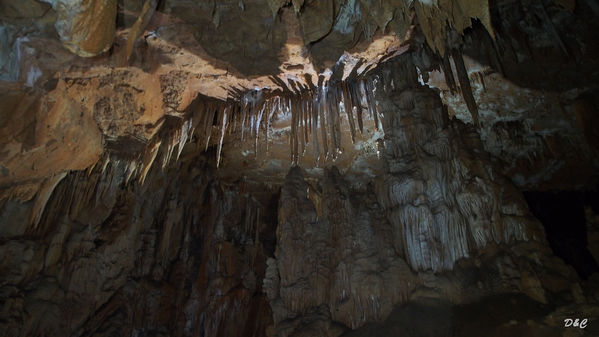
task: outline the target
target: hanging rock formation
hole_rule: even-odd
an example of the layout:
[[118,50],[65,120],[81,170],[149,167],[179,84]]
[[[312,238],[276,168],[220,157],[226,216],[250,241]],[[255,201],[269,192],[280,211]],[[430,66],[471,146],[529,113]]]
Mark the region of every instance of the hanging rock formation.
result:
[[[387,98],[383,86],[378,88],[377,104],[386,130],[383,153],[387,173],[369,184],[356,190],[333,166],[318,182],[310,183],[298,167],[291,169],[281,190],[275,259],[269,259],[264,287],[273,308],[277,336],[339,335],[345,326],[354,329],[388,318],[396,305],[432,298],[458,304],[478,301],[493,293],[522,292],[542,303],[546,303],[553,292],[571,293],[572,277],[566,277],[558,281],[564,288],[554,288],[545,283],[548,268],[555,268],[565,275],[570,272],[547,251],[542,225],[528,212],[523,196],[491,164],[474,130],[459,122],[449,121],[437,93],[418,84],[409,54],[398,63],[404,65],[404,72]],[[457,268],[459,261],[481,261],[494,266],[473,290],[466,265]],[[432,277],[442,272],[448,283]],[[536,251],[534,258],[525,251]]]
[[[0,1],[0,336],[205,336],[218,337],[459,336],[562,337],[599,335],[598,226],[599,137],[597,131],[599,68],[595,1],[519,1],[267,0],[187,1],[183,0]],[[566,318],[588,318],[586,327],[564,328]]]
[[55,26],[58,33],[64,46],[72,52],[83,57],[88,57],[95,56],[108,50],[112,45],[114,38],[116,28],[115,24],[117,9],[117,0],[94,0],[90,1],[74,0],[48,0],[44,2],[50,3],[57,14],[57,18]]

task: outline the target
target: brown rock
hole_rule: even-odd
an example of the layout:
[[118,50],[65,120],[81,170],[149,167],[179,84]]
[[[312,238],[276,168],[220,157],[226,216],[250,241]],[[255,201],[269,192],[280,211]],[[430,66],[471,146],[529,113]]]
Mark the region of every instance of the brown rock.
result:
[[320,39],[329,33],[333,27],[334,17],[334,0],[314,1],[307,0],[304,6],[299,19],[305,43],[307,45]]
[[78,0],[46,0],[51,3],[58,16],[56,23],[56,28],[65,47],[75,54],[84,57],[88,57],[95,56],[108,50],[112,45],[115,33],[115,25],[117,9],[117,0],[92,0],[88,1]]

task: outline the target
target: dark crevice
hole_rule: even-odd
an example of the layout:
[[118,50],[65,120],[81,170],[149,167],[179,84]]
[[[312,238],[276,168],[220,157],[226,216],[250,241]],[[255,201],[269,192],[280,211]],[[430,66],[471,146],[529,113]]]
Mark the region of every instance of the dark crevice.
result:
[[276,231],[278,219],[278,205],[280,197],[280,190],[278,192],[272,195],[266,208],[266,212],[263,213],[261,221],[265,224],[260,233],[260,242],[262,243],[264,250],[266,256],[270,257],[274,257],[276,246]]
[[587,228],[587,220],[585,214],[585,206],[590,206],[596,212],[599,208],[599,193],[595,191],[551,191],[547,192],[529,191],[523,193],[531,211],[543,224],[548,242],[554,253],[568,264],[575,268],[580,277],[586,278],[599,271],[599,266],[588,249]]

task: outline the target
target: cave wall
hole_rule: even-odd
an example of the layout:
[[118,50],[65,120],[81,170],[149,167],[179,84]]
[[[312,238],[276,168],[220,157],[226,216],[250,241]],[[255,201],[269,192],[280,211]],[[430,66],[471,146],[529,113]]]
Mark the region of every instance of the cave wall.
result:
[[[90,172],[74,172],[67,175],[57,186],[39,223],[32,223],[29,218],[34,202],[5,201],[2,206],[2,222],[3,238],[0,244],[1,268],[2,336],[43,336],[54,335],[95,336],[123,335],[150,336],[192,335],[213,336],[262,336],[270,321],[270,308],[261,289],[261,280],[264,276],[265,249],[259,240],[261,230],[266,243],[273,228],[267,228],[260,213],[260,203],[240,186],[221,184],[215,176],[212,162],[194,152],[194,156],[182,156],[181,161],[164,172],[158,169],[150,173],[144,185],[127,181],[126,160],[115,160]],[[20,227],[20,233],[8,233],[16,227]]]
[[[18,17],[24,8],[2,12],[11,22],[3,27],[2,80],[20,80],[24,86],[2,83],[1,105],[13,115],[2,115],[0,183],[0,336],[346,336],[448,333],[476,336],[482,328],[498,336],[563,336],[562,319],[583,313],[599,317],[596,276],[585,282],[551,251],[540,222],[532,216],[520,191],[514,185],[519,174],[535,177],[553,157],[575,165],[559,168],[571,176],[571,169],[582,165],[588,174],[575,176],[574,184],[557,175],[519,185],[534,188],[584,185],[596,170],[596,68],[587,58],[595,49],[583,27],[554,4],[548,5],[550,20],[538,18],[546,9],[527,2],[525,7],[505,1],[490,2],[501,21],[492,39],[479,30],[489,24],[485,5],[470,8],[484,23],[450,19],[461,30],[472,24],[453,62],[464,53],[498,72],[470,78],[482,127],[470,125],[474,116],[464,100],[465,86],[453,95],[459,104],[420,82],[436,64],[432,50],[443,49],[446,15],[418,4],[423,34],[414,33],[407,53],[369,74],[370,106],[362,108],[380,118],[385,135],[379,146],[383,174],[358,176],[327,162],[324,169],[291,168],[281,182],[246,182],[238,162],[236,180],[225,179],[213,159],[221,157],[214,140],[227,132],[224,105],[193,98],[196,91],[226,93],[218,84],[255,85],[231,75],[226,65],[207,66],[198,55],[224,59],[243,74],[279,72],[279,51],[292,31],[279,1],[229,1],[212,7],[185,1],[162,1],[152,31],[132,54],[131,67],[123,70],[120,52],[128,40],[117,31],[113,52],[95,59],[81,59],[62,49],[73,37],[68,25],[55,28],[55,23],[82,20],[35,1],[25,1],[18,6],[30,7],[31,17]],[[406,33],[406,7],[388,17],[387,2],[361,1],[363,17],[355,1],[293,2],[292,6],[303,9],[298,28],[318,67],[335,61],[342,52],[382,28]],[[537,40],[525,40],[552,21],[562,35],[570,24],[581,39],[544,34]],[[590,253],[597,257],[597,215],[586,209]],[[241,62],[239,50],[256,43],[254,38],[270,34],[272,39],[247,55],[251,62]],[[560,92],[546,93],[548,78],[567,73]],[[523,90],[520,86],[530,87],[520,99],[496,109],[503,97]],[[252,36],[239,47],[234,42],[244,37],[234,17],[240,17]],[[113,41],[101,36],[90,53],[104,51]],[[70,50],[85,55],[87,36]],[[135,23],[128,11],[119,26]],[[33,34],[21,28],[32,22],[38,26]],[[197,42],[214,47],[204,51],[195,50]],[[112,36],[115,27],[95,27]],[[102,15],[113,16],[111,0]],[[54,76],[69,63],[69,70]],[[254,15],[267,24],[253,22]]]
[[[316,182],[304,176],[299,168],[290,170],[282,187],[278,213],[277,246],[274,259],[269,259],[264,288],[272,305],[277,336],[315,336],[336,335],[346,327],[360,331],[389,317],[402,318],[393,314],[395,308],[407,303],[424,303],[433,313],[442,308],[486,301],[494,294],[524,294],[538,303],[578,301],[579,287],[575,273],[549,250],[541,223],[532,216],[522,195],[491,161],[474,129],[456,120],[450,121],[436,91],[420,84],[411,60],[412,55],[401,58],[401,77],[394,77],[393,90],[385,88],[384,80],[379,82],[377,104],[385,130],[383,156],[387,172],[366,184],[357,184],[344,178],[336,168],[326,170],[324,176]],[[559,329],[540,322],[539,327],[551,335],[559,335]],[[459,321],[445,311],[450,327]],[[489,329],[499,328],[498,321],[491,321]],[[403,318],[403,327],[417,330]],[[449,332],[438,329],[435,335],[441,336]],[[441,317],[430,324],[443,324]],[[414,315],[410,306],[405,315]]]
[[[372,82],[375,106],[385,133],[380,149],[384,172],[374,178],[349,176],[331,164],[320,174],[308,174],[300,167],[292,167],[281,186],[220,178],[214,159],[214,145],[204,154],[204,137],[192,133],[178,160],[169,161],[173,147],[160,147],[156,158],[165,165],[153,165],[141,180],[134,174],[136,159],[121,157],[116,152],[91,169],[63,174],[47,190],[47,203],[3,199],[0,248],[2,283],[2,330],[5,336],[71,335],[76,336],[134,335],[141,336],[340,336],[353,330],[362,334],[376,324],[392,324],[421,311],[456,313],[435,320],[475,331],[463,314],[495,301],[494,296],[505,296],[525,305],[515,326],[529,323],[552,336],[561,331],[561,319],[579,305],[594,313],[598,291],[577,278],[576,271],[551,253],[540,222],[531,216],[523,197],[510,180],[503,176],[485,151],[476,130],[458,120],[450,119],[437,91],[420,83],[414,63],[419,54],[408,53],[382,70]],[[512,320],[504,316],[488,321],[488,328],[499,331]]]

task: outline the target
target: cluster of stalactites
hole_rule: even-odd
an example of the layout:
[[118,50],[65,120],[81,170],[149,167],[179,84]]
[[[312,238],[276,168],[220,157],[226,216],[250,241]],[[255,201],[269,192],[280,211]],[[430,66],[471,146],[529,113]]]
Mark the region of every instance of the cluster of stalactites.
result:
[[[224,106],[217,113],[216,124],[218,137],[217,152],[217,167],[219,164],[225,135],[231,134],[239,137],[242,142],[251,141],[257,155],[259,142],[264,142],[267,153],[274,120],[283,116],[291,116],[291,125],[289,135],[290,159],[293,164],[298,164],[301,156],[305,154],[311,142],[316,164],[322,161],[335,160],[342,151],[341,140],[341,123],[346,120],[349,126],[352,142],[356,142],[356,133],[364,131],[365,120],[374,121],[374,127],[378,130],[380,125],[375,96],[376,76],[368,79],[353,81],[344,81],[323,84],[309,88],[299,85],[294,91],[289,90],[273,92],[254,90],[243,95],[239,100],[223,102]],[[209,127],[204,130],[207,147],[213,130]],[[207,121],[215,118],[210,111]]]
[[341,140],[342,135],[341,124],[345,119],[349,125],[351,139],[355,144],[357,132],[363,133],[365,119],[374,120],[374,126],[378,131],[379,125],[379,120],[374,93],[372,80],[355,81],[321,85],[310,90],[303,90],[296,94],[279,96],[274,99],[279,103],[275,108],[280,112],[291,114],[290,149],[290,159],[293,164],[297,164],[301,156],[307,152],[307,145],[311,142],[316,162],[330,160],[335,160],[342,151]]
[[[415,65],[409,64],[411,71],[405,72],[399,71],[409,65],[392,61],[367,76],[344,81],[319,81],[318,85],[306,86],[295,84],[280,91],[254,90],[239,94],[236,99],[220,100],[203,97],[196,98],[188,108],[183,116],[167,116],[163,121],[159,131],[144,145],[145,149],[133,154],[128,160],[126,182],[137,179],[142,184],[153,165],[158,162],[163,170],[173,159],[177,160],[181,155],[186,144],[192,141],[196,152],[206,151],[213,145],[216,149],[216,167],[221,164],[223,145],[226,139],[252,144],[255,153],[264,148],[269,152],[269,143],[274,132],[273,123],[282,118],[291,118],[291,124],[289,130],[289,151],[291,164],[298,164],[302,156],[312,150],[317,165],[325,161],[337,159],[342,150],[342,137],[350,136],[352,141],[356,142],[358,133],[363,133],[369,123],[378,131],[381,127],[383,117],[377,105],[377,95],[395,90],[401,90],[408,81],[417,83]],[[105,166],[116,159],[123,160],[122,155],[109,150],[98,165]],[[347,123],[349,134],[342,134],[342,123]]]
[[[445,53],[439,56],[440,60],[440,66],[445,78],[446,85],[450,90],[452,94],[460,91],[463,99],[467,107],[471,114],[473,123],[476,127],[480,127],[478,112],[478,107],[475,100],[470,82],[469,76],[462,53],[462,37],[454,30],[450,30],[447,34],[446,48]],[[502,67],[493,40],[487,35],[478,33],[486,54],[497,71],[502,72]],[[458,82],[456,83],[453,72],[450,59],[453,59]]]
[[[342,122],[347,124],[352,142],[356,141],[358,132],[364,132],[365,126],[370,122],[378,131],[383,117],[377,106],[377,96],[395,90],[403,90],[407,86],[418,84],[417,62],[407,55],[401,61],[392,59],[366,76],[344,81],[339,80],[319,81],[318,85],[306,86],[293,81],[291,86],[280,85],[284,90],[253,90],[238,94],[235,99],[221,100],[199,97],[190,105],[183,117],[167,116],[158,132],[130,162],[126,181],[138,178],[142,184],[155,161],[164,169],[173,158],[178,159],[187,143],[193,140],[197,151],[206,151],[211,145],[216,147],[216,167],[221,164],[223,145],[226,139],[240,141],[246,144],[251,143],[255,154],[262,148],[268,153],[270,140],[273,134],[273,123],[282,118],[290,117],[291,123],[289,130],[289,153],[292,164],[296,165],[307,151],[313,151],[314,165],[336,159],[343,150],[341,139],[349,135],[342,133]],[[469,108],[473,109],[473,120],[477,124],[476,106],[470,88],[468,76],[460,53],[452,53],[461,89]],[[449,55],[445,54],[443,65],[450,90],[457,90],[449,62]],[[119,157],[107,152],[103,165]]]
[[342,150],[341,145],[341,123],[347,120],[350,126],[351,140],[355,141],[357,132],[363,132],[365,123],[374,120],[374,125],[378,130],[380,123],[374,96],[377,78],[350,82],[327,83],[317,87],[295,91],[275,92],[255,90],[246,93],[239,98],[222,101],[203,97],[196,99],[189,107],[184,117],[167,116],[163,121],[159,131],[147,143],[144,150],[125,157],[118,151],[108,151],[97,165],[103,170],[113,161],[127,161],[125,183],[136,179],[142,184],[153,165],[158,162],[163,171],[172,160],[178,160],[186,144],[193,140],[197,151],[207,151],[210,146],[216,146],[216,166],[220,166],[223,146],[226,138],[252,143],[256,155],[261,141],[268,152],[270,138],[273,132],[273,120],[287,116],[291,116],[291,125],[289,134],[290,160],[296,165],[311,141],[315,157],[319,161],[334,160]]

